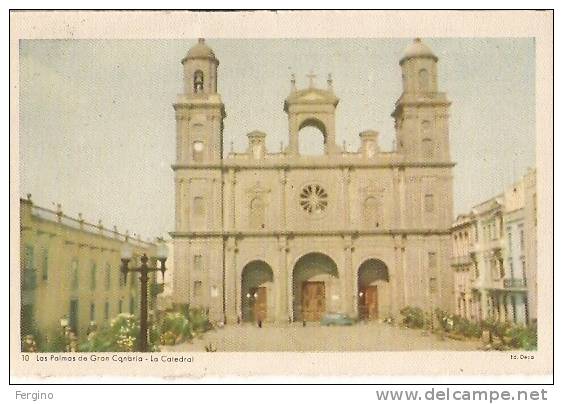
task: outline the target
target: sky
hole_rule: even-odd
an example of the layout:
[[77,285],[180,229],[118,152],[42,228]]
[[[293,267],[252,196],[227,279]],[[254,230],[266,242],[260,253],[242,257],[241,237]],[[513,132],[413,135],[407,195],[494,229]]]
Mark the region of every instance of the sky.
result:
[[[197,39],[176,40],[20,40],[20,197],[30,193],[35,204],[53,209],[60,202],[65,213],[75,217],[80,211],[86,220],[97,224],[99,218],[106,227],[117,226],[120,231],[129,230],[145,239],[166,235],[174,227],[174,193],[172,164],[175,158],[175,122],[172,104],[183,88],[181,60]],[[288,141],[287,116],[283,110],[283,102],[290,90],[290,75],[295,72],[298,89],[308,86],[307,74],[312,71],[317,75],[316,86],[324,89],[328,73],[332,73],[334,92],[340,99],[336,114],[336,140],[339,145],[345,140],[349,151],[359,146],[358,133],[369,128],[379,131],[381,149],[391,150],[395,134],[390,113],[401,92],[401,71],[398,62],[411,39],[271,39],[255,40],[207,39],[220,62],[218,87],[227,111],[224,132],[225,150],[244,151],[247,145],[247,132],[257,129],[267,133],[266,143],[269,151],[276,152]],[[533,38],[433,38],[424,40],[439,58],[438,71],[439,90],[445,92],[452,103],[450,110],[450,144],[454,170],[454,211],[458,214],[501,192],[535,164],[535,50]]]

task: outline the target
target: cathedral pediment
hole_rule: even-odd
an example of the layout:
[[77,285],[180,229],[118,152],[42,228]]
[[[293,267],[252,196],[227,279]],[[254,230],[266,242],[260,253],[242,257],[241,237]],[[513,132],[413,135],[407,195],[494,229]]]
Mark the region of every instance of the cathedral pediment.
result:
[[293,104],[329,104],[335,106],[338,104],[339,100],[332,91],[314,88],[309,88],[309,89],[293,91],[285,101],[285,108]]
[[311,92],[301,97],[301,100],[306,101],[315,101],[324,100],[325,98],[319,94],[315,92]]

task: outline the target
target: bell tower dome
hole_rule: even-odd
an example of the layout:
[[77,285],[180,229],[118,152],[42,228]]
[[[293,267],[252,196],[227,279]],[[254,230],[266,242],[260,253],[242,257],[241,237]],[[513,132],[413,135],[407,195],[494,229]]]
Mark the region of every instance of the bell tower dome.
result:
[[185,94],[195,95],[196,94],[213,94],[217,92],[217,70],[219,63],[212,49],[206,44],[204,39],[200,38],[197,44],[192,47],[182,61],[184,68],[184,76]]
[[182,61],[184,76],[184,93],[180,94],[177,101],[174,105],[176,111],[177,131],[177,164],[216,163],[222,159],[223,129],[223,120],[226,116],[224,106],[220,96],[217,91],[217,71],[219,62],[211,48],[206,44],[204,39],[199,39],[197,44],[192,47]]
[[392,116],[395,120],[397,151],[404,156],[405,162],[416,163],[450,163],[448,112],[450,104],[445,93],[438,91],[437,68],[438,58],[426,44],[417,37],[406,49],[399,63],[402,71],[403,91],[396,103]]
[[402,69],[403,83],[403,91],[406,93],[414,93],[423,94],[437,92],[437,73],[436,68],[438,59],[427,45],[422,42],[420,38],[416,38],[406,49],[403,56],[400,61],[400,65]]

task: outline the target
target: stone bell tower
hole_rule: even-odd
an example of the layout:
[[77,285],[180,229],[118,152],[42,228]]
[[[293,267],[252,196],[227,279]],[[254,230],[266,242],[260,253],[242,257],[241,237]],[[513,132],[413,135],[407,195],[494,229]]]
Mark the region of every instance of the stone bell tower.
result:
[[217,163],[222,157],[222,143],[223,120],[225,116],[224,106],[220,96],[217,91],[217,70],[219,63],[212,49],[206,45],[204,39],[199,39],[198,43],[189,50],[187,54],[182,60],[184,75],[184,92],[175,104],[177,127],[177,163]]
[[184,93],[180,94],[174,106],[176,118],[176,133],[177,161],[173,166],[176,184],[176,231],[220,230],[222,228],[220,206],[215,202],[221,190],[221,174],[220,165],[222,157],[223,131],[223,120],[226,116],[224,106],[217,90],[217,70],[219,63],[212,49],[206,45],[204,39],[199,39],[198,43],[190,49],[182,61],[184,76]]
[[295,85],[295,79],[292,75],[291,86],[291,93],[286,99],[284,105],[284,111],[288,114],[289,126],[289,145],[287,150],[289,155],[298,155],[298,136],[301,129],[311,126],[317,128],[323,134],[324,140],[324,154],[333,154],[340,150],[337,146],[335,140],[335,114],[339,99],[335,96],[332,86],[332,77],[329,75],[326,89],[320,89],[315,87],[314,82],[315,75],[309,73],[309,88],[298,90]]
[[203,306],[204,302],[212,318],[220,318],[222,310],[221,295],[222,297],[222,237],[203,237],[204,232],[220,233],[223,225],[222,204],[222,177],[221,164],[223,156],[223,120],[226,116],[223,102],[217,90],[217,72],[219,63],[213,51],[203,39],[199,39],[182,60],[184,81],[184,91],[178,97],[174,105],[176,121],[176,162],[172,166],[175,179],[175,231],[171,234],[174,240],[174,291],[177,301],[187,302],[195,306]]
[[417,37],[407,48],[400,62],[402,74],[403,91],[392,114],[395,119],[395,124],[397,140],[397,151],[405,156],[405,162],[450,162],[448,118],[448,111],[450,104],[445,93],[438,91],[437,65],[438,59],[429,47]]

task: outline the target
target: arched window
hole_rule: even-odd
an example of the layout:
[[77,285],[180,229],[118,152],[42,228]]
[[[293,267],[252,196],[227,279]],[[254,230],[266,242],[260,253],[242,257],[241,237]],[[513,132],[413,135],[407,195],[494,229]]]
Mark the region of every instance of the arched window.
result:
[[424,138],[422,141],[422,150],[423,158],[428,159],[432,158],[434,154],[434,145],[432,139],[428,138]]
[[420,91],[424,92],[428,91],[429,87],[429,82],[428,71],[425,69],[421,69],[418,74],[419,80],[419,87]]
[[299,154],[304,155],[321,155],[325,154],[326,138],[326,129],[323,123],[317,119],[312,118],[303,121],[299,127],[298,140]]
[[204,76],[202,71],[201,70],[197,70],[194,74],[194,83],[193,81],[194,87],[194,93],[198,93],[203,92],[204,88]]
[[204,146],[203,142],[199,141],[194,141],[192,147],[192,157],[195,162],[201,162],[203,158],[203,154]]
[[265,206],[263,201],[260,197],[256,197],[251,200],[250,205],[250,227],[256,229],[260,229],[265,227]]

